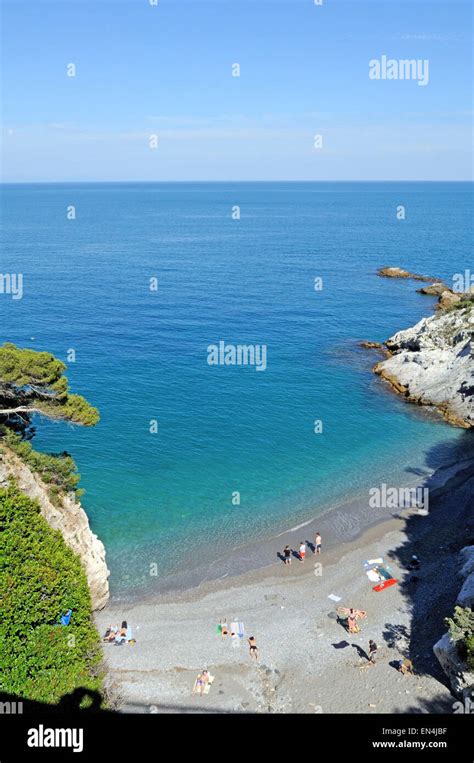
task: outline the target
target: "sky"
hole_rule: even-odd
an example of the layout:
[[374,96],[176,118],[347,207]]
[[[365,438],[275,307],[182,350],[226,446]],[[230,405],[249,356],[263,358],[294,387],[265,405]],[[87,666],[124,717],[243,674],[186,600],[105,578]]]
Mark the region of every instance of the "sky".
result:
[[[2,149],[1,178],[3,182],[209,180],[472,180],[472,0],[323,0],[320,6],[311,0],[156,0],[71,0],[0,0],[2,15]],[[428,80],[369,78],[370,61],[386,59],[428,61]],[[70,63],[75,65],[75,76],[67,76]]]

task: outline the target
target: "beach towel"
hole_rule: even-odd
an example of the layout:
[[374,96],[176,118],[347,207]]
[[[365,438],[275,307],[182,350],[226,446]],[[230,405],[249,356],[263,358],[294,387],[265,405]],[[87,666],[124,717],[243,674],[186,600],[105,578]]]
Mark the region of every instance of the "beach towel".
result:
[[66,613],[65,615],[61,615],[60,618],[60,624],[66,626],[68,626],[70,623],[72,612],[71,608]]
[[372,591],[373,590],[377,592],[380,592],[393,585],[397,583],[399,581],[391,577],[391,579],[385,581],[373,587]]
[[218,624],[216,627],[216,632],[218,635],[222,635],[222,628],[221,624]]
[[214,681],[214,677],[209,674],[209,678],[208,682],[205,687],[202,693],[206,695],[209,694],[211,686]]
[[329,594],[331,595],[328,595],[328,598],[336,602],[337,602],[341,601],[341,597],[339,597],[333,594]]
[[245,634],[244,623],[241,621],[233,621],[231,624],[231,632],[233,632],[237,634],[240,638],[243,638]]
[[380,566],[376,568],[376,570],[380,576],[386,580],[388,580],[393,579],[393,575],[385,568]]
[[373,582],[377,583],[381,581],[381,576],[374,569],[370,569],[366,571],[366,573],[367,577]]
[[[214,677],[209,673],[208,678],[208,682],[204,688],[203,690],[203,694],[209,694],[211,685],[214,681]],[[196,678],[193,689],[193,690],[192,694],[197,693],[198,685],[198,678]]]
[[368,567],[372,566],[377,565],[383,564],[384,561],[382,557],[376,559],[366,560],[363,564]]

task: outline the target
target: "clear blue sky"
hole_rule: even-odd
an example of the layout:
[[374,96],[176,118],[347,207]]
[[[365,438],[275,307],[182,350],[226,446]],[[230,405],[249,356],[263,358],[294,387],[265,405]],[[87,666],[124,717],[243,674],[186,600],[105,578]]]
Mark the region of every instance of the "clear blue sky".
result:
[[[309,0],[159,0],[156,7],[145,0],[2,0],[3,74],[3,181],[146,180],[371,179],[470,179],[472,171],[471,136],[472,124],[472,0],[323,0],[322,7]],[[414,81],[376,81],[369,79],[369,59],[382,57],[429,59],[429,84],[423,88]],[[313,135],[323,134],[323,150],[314,150]],[[158,134],[158,149],[149,149],[149,134]],[[66,65],[76,64],[76,78],[66,77]],[[240,63],[241,77],[231,77],[231,64]]]

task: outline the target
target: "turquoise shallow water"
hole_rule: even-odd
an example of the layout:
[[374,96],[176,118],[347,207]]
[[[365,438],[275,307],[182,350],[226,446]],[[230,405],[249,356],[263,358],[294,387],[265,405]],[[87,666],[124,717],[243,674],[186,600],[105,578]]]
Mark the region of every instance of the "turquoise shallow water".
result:
[[[370,370],[375,358],[355,346],[359,339],[381,340],[432,312],[433,299],[416,294],[417,283],[380,279],[374,273],[380,265],[395,264],[448,279],[468,266],[472,236],[472,185],[460,183],[160,183],[140,184],[15,185],[2,187],[3,241],[2,272],[24,273],[24,299],[15,301],[0,295],[2,339],[53,352],[63,360],[71,347],[78,357],[68,373],[72,387],[100,408],[102,419],[96,429],[83,429],[60,423],[38,422],[37,449],[69,451],[77,461],[86,493],[83,503],[107,549],[113,593],[123,595],[147,591],[150,563],[157,563],[160,577],[213,558],[222,549],[308,518],[324,508],[387,478],[402,479],[411,465],[434,468],[458,440],[461,433],[408,406],[386,392]],[[209,367],[206,347],[221,340],[233,344],[267,344],[268,366],[264,373],[249,367]],[[406,206],[406,219],[398,222],[394,210],[399,203]],[[67,205],[76,205],[76,221],[66,220]],[[158,293],[150,292],[148,282],[155,275],[159,280]],[[315,418],[323,421],[323,435],[312,432]],[[151,418],[159,421],[158,435],[148,432]],[[321,275],[324,289],[315,293],[312,282]],[[230,217],[233,204],[241,207],[241,220]],[[233,490],[241,492],[241,505],[232,505]]]

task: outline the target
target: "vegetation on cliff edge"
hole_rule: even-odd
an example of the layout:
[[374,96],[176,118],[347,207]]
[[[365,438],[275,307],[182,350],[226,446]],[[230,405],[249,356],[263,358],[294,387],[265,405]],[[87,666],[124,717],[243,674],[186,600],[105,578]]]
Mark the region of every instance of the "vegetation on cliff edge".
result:
[[[64,696],[79,688],[101,692],[101,686],[99,637],[92,620],[90,595],[85,573],[79,558],[65,543],[60,532],[52,529],[41,515],[39,505],[20,492],[15,485],[0,491],[0,690],[24,698],[54,704]],[[60,618],[68,609],[72,609],[72,617],[69,626],[58,625]]]
[[67,366],[48,352],[41,352],[26,348],[19,348],[11,343],[5,343],[0,349],[0,416],[6,416],[9,421],[13,416],[27,422],[33,413],[40,413],[53,418],[67,419],[75,423],[91,427],[99,421],[99,412],[81,396],[70,392],[68,381],[64,374]]
[[448,626],[451,639],[456,645],[458,653],[468,666],[470,670],[474,671],[474,613],[472,609],[456,606],[452,618],[447,618],[446,623]]
[[61,494],[73,492],[76,498],[80,498],[84,492],[78,485],[80,478],[75,462],[66,452],[59,454],[46,454],[34,450],[30,442],[22,440],[20,436],[11,430],[4,432],[3,441],[32,471],[38,474],[47,487],[52,502],[57,504]]

